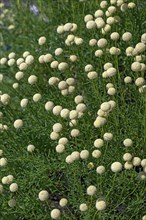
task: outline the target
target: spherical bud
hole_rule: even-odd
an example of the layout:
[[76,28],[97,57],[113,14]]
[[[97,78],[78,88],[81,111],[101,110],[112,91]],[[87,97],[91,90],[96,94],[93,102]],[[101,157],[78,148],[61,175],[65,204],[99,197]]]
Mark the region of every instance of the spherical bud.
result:
[[38,44],[41,45],[45,44],[46,42],[46,37],[43,36],[38,39]]
[[32,153],[35,149],[35,146],[31,144],[30,143],[27,147],[27,151]]
[[142,159],[141,161],[141,165],[142,167],[146,167],[146,159]]
[[70,55],[70,57],[69,58],[71,62],[75,62],[77,60],[77,56],[75,55]]
[[132,78],[129,76],[125,77],[124,80],[125,84],[128,84],[132,82]]
[[63,90],[67,88],[68,86],[66,82],[67,81],[60,81],[58,84],[58,88],[61,90]]
[[87,75],[90,80],[93,80],[97,78],[97,72],[93,71],[92,71],[87,74]]
[[58,67],[59,63],[58,61],[52,61],[50,65],[51,68],[54,69]]
[[105,20],[104,22],[103,18],[99,17],[95,19],[95,22],[98,29],[104,28],[105,26]]
[[96,204],[95,206],[98,211],[102,211],[106,209],[106,202],[102,200],[98,200],[97,199]]
[[68,143],[68,139],[65,137],[63,137],[59,139],[58,144],[61,144],[66,145]]
[[62,54],[63,53],[63,49],[61,48],[57,48],[55,51],[55,55],[58,56]]
[[146,44],[146,33],[142,34],[141,38],[141,42]]
[[70,155],[73,161],[78,160],[80,157],[80,153],[78,151],[74,151],[74,153],[73,151],[71,155]]
[[88,210],[88,206],[84,203],[82,203],[81,205],[80,203],[79,210],[83,212]]
[[64,28],[65,33],[66,32],[70,31],[73,27],[72,23],[66,23],[63,28]]
[[73,163],[73,159],[72,159],[71,155],[68,155],[65,160],[67,164],[69,164]]
[[54,109],[52,110],[53,114],[57,116],[60,115],[61,109],[62,111],[62,107],[58,105],[52,108]]
[[140,42],[141,43],[136,44],[135,49],[137,52],[138,53],[143,53],[146,49],[146,45],[144,43]]
[[32,85],[36,83],[37,81],[37,76],[33,75],[31,75],[30,77],[29,75],[28,82],[31,86]]
[[106,118],[98,116],[94,122],[94,127],[99,128],[103,126],[106,122],[107,121]]
[[106,47],[107,43],[107,40],[105,38],[101,38],[100,41],[99,39],[97,43],[98,47],[102,48]]
[[101,110],[103,110],[105,112],[109,111],[111,107],[109,103],[110,102],[105,102],[100,105]]
[[95,39],[91,39],[89,42],[89,46],[93,46],[97,45],[97,40]]
[[7,105],[10,99],[10,96],[8,94],[4,94],[0,96],[0,101],[3,103],[1,104]]
[[18,129],[22,127],[23,125],[23,121],[21,119],[17,119],[16,121],[15,119],[14,126],[17,130]]
[[66,62],[62,62],[58,65],[58,69],[61,71],[63,71],[67,69],[68,68],[68,64]]
[[120,37],[119,33],[115,32],[113,32],[110,36],[110,38],[114,41],[120,40],[119,39]]
[[101,151],[97,150],[94,150],[92,153],[92,157],[97,158],[99,158],[101,155]]
[[130,162],[132,159],[132,155],[129,153],[125,153],[123,156],[123,160],[126,161]]
[[49,195],[48,191],[44,190],[40,191],[38,196],[41,201],[45,201],[48,200],[49,196]]
[[51,218],[54,219],[59,219],[61,214],[60,210],[56,208],[52,210],[51,213]]
[[105,171],[105,167],[101,165],[102,166],[98,166],[96,169],[96,172],[99,174],[103,174]]
[[34,61],[34,57],[32,55],[28,55],[25,60],[25,63],[28,65],[32,64]]
[[59,25],[57,28],[57,33],[60,34],[64,33],[64,25]]
[[76,106],[76,110],[79,112],[84,112],[86,109],[86,105],[84,103],[80,103]]
[[120,172],[122,169],[122,164],[119,162],[115,162],[111,164],[111,168],[112,172],[117,173],[115,172]]
[[25,51],[23,54],[23,58],[25,58],[31,53],[29,51]]
[[50,138],[52,140],[57,140],[59,138],[59,134],[53,131],[52,133],[51,131]]
[[97,191],[97,189],[94,185],[90,185],[87,189],[87,194],[91,196],[95,195]]
[[54,107],[54,103],[51,101],[49,101],[45,103],[45,108],[47,111],[51,111]]
[[111,67],[107,69],[107,73],[108,77],[114,77],[112,76],[116,75],[117,72],[116,69],[117,68]]
[[9,207],[13,208],[14,207],[16,206],[16,200],[14,199],[10,199],[8,202]]
[[87,150],[82,150],[80,153],[80,158],[83,159],[87,159],[89,156],[89,151]]
[[41,94],[37,93],[33,95],[33,101],[36,102],[40,101],[42,97]]
[[60,113],[60,116],[63,118],[68,118],[69,117],[69,113],[70,113],[69,109],[64,108],[66,109],[62,109]]
[[105,14],[104,13],[103,11],[99,9],[100,10],[95,11],[94,16],[96,17],[94,18],[101,17]]
[[8,184],[8,177],[6,176],[4,176],[1,181],[2,181],[2,184]]
[[91,64],[87,64],[85,67],[85,72],[89,72],[93,70],[93,66]]
[[145,79],[142,77],[138,77],[135,82],[135,85],[139,87],[143,86],[145,83]]
[[122,40],[127,42],[128,40],[129,42],[132,38],[132,34],[129,32],[125,32],[122,36]]
[[94,142],[94,147],[99,148],[101,148],[103,146],[104,142],[102,139],[96,139]]
[[24,73],[20,71],[15,74],[15,78],[18,80],[20,80],[24,77]]
[[65,207],[66,206],[68,202],[66,198],[62,198],[59,202],[59,204],[61,207]]
[[15,58],[14,60],[13,58],[8,61],[8,66],[13,66],[15,63]]
[[39,63],[44,63],[44,56],[46,55],[43,55],[39,56],[38,61],[39,59]]
[[116,89],[114,88],[109,88],[107,92],[107,94],[112,96],[116,94]]
[[55,123],[53,126],[53,131],[59,133],[57,132],[61,132],[63,127],[60,123]]
[[61,144],[58,144],[56,147],[56,152],[59,153],[63,153],[65,149],[65,146]]
[[96,25],[95,21],[91,20],[87,22],[86,25],[87,30],[88,29],[92,29],[96,27]]
[[77,95],[74,99],[75,103],[78,104],[83,102],[83,96],[79,95]]
[[44,62],[47,63],[52,61],[53,60],[53,56],[51,54],[48,54],[44,55]]
[[107,1],[101,1],[100,6],[102,9],[105,9],[108,5]]
[[78,129],[72,129],[70,134],[71,134],[72,137],[76,137],[79,136],[80,132]]
[[84,21],[87,23],[89,21],[93,20],[93,16],[89,14],[84,17]]
[[9,188],[11,192],[16,192],[18,190],[18,186],[17,183],[12,183]]
[[103,135],[103,139],[106,141],[111,141],[113,138],[113,134],[111,133],[106,133]]
[[132,161],[134,167],[135,166],[140,166],[141,164],[141,159],[138,157],[134,157]]
[[22,62],[19,66],[19,70],[26,70],[28,66],[25,62]]
[[0,166],[3,167],[7,165],[7,159],[5,158],[1,158],[0,161]]
[[95,53],[96,58],[97,57],[101,57],[103,55],[103,51],[101,50],[96,50]]
[[125,147],[131,147],[133,145],[133,141],[130,139],[128,138],[124,140],[123,143]]

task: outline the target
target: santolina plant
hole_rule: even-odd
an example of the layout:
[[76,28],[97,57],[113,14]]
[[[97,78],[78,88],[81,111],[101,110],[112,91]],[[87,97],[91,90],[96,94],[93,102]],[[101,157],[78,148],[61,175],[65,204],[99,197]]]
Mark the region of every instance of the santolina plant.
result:
[[66,219],[73,220],[77,219],[94,220],[114,219],[121,220],[133,219],[137,220],[146,218],[144,189],[146,177],[146,70],[146,32],[144,8],[141,2],[121,0],[98,1],[94,0],[90,1],[83,0],[77,1],[42,1],[38,0],[35,5],[30,5],[29,1],[21,2],[16,0],[7,9],[3,3],[0,4],[0,24],[2,28],[0,43],[2,53],[0,59],[1,68],[0,79],[0,176],[1,211],[0,219],[39,219]]

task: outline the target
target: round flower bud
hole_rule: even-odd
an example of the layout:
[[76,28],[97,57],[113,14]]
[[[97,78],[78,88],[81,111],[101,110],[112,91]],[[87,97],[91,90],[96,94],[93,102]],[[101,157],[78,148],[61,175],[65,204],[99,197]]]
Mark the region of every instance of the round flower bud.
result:
[[89,42],[89,46],[95,46],[97,44],[97,40],[95,39],[91,39]]
[[132,161],[134,167],[135,166],[140,166],[141,164],[141,159],[138,157],[134,157]]
[[110,38],[114,41],[120,40],[119,39],[120,37],[119,33],[115,32],[113,32],[110,36]]
[[25,62],[21,63],[19,66],[19,70],[26,70],[28,66]]
[[108,70],[108,69],[113,67],[113,64],[111,63],[105,63],[104,66],[104,70]]
[[142,220],[146,220],[146,216],[145,214],[142,218]]
[[97,128],[99,128],[103,126],[106,122],[107,120],[103,117],[98,116],[94,122],[94,126]]
[[62,90],[66,89],[68,85],[67,85],[66,81],[61,81],[58,83],[58,87],[61,91]]
[[95,53],[96,58],[97,57],[101,57],[103,55],[103,51],[101,50],[96,50]]
[[82,150],[80,153],[80,158],[83,159],[87,159],[89,156],[89,151],[87,150]]
[[16,200],[14,199],[10,199],[8,202],[9,207],[13,208],[14,207],[16,206]]
[[31,144],[30,143],[27,147],[27,151],[32,153],[35,149],[35,146]]
[[11,58],[13,59],[8,60],[8,66],[13,66],[15,63],[15,59]]
[[129,32],[125,32],[122,36],[122,40],[127,42],[128,40],[129,42],[132,38],[132,34]]
[[39,56],[38,61],[39,59],[39,63],[44,63],[44,56],[46,55],[43,55]]
[[25,51],[23,54],[23,58],[25,58],[31,53],[29,51]]
[[59,80],[59,78],[55,77],[51,77],[48,81],[49,86],[50,85],[54,85],[58,84]]
[[104,13],[103,11],[99,9],[100,10],[97,10],[94,14],[95,18],[100,17],[101,17],[105,14]]
[[61,214],[60,210],[56,208],[52,210],[51,213],[51,218],[54,219],[59,219]]
[[59,63],[58,61],[52,61],[50,65],[51,68],[54,69],[58,67]]
[[138,77],[135,82],[135,85],[139,87],[143,86],[145,82],[145,79],[142,77]]
[[3,103],[1,104],[7,105],[10,99],[10,96],[8,94],[4,94],[0,96],[0,101]]
[[123,160],[125,161],[129,161],[128,162],[132,160],[132,155],[129,153],[125,153],[123,156]]
[[17,89],[19,87],[19,83],[13,83],[12,87],[15,89]]
[[63,25],[59,25],[57,28],[57,32],[58,34],[62,34],[64,31],[64,26]]
[[104,142],[102,139],[96,139],[94,142],[94,146],[97,148],[101,148],[103,146]]
[[43,36],[38,39],[38,44],[41,45],[45,44],[46,42],[46,37]]
[[117,173],[115,172],[120,172],[122,169],[122,164],[119,162],[115,162],[111,164],[111,168],[112,172]]
[[18,129],[22,127],[23,125],[23,121],[21,119],[17,119],[16,121],[15,119],[14,126],[17,130]]
[[64,31],[67,32],[71,30],[73,26],[72,23],[66,23],[63,28],[64,28]]
[[138,62],[134,62],[133,64],[132,62],[131,69],[132,71],[137,72],[141,70],[141,64]]
[[89,14],[84,17],[84,21],[87,23],[89,21],[93,20],[93,16]]
[[97,189],[94,185],[90,185],[87,189],[87,194],[91,196],[95,195],[97,190]]
[[32,64],[34,61],[34,57],[32,55],[28,55],[25,60],[25,63],[28,65]]
[[83,102],[83,96],[79,95],[77,95],[74,99],[75,103],[78,104]]
[[92,29],[96,27],[96,25],[95,21],[91,20],[87,22],[86,25],[87,30],[88,29]]
[[113,138],[113,134],[111,133],[106,133],[103,135],[103,139],[106,141],[111,141]]
[[68,143],[68,139],[64,137],[62,138],[60,138],[58,142],[58,144],[61,144],[66,145]]
[[101,155],[101,151],[97,150],[94,150],[92,153],[92,157],[97,158],[99,158]]
[[95,19],[95,22],[98,29],[104,28],[105,26],[105,20],[104,22],[103,18],[99,17]]
[[68,155],[65,160],[67,164],[69,164],[73,163],[73,159],[72,159],[71,155]]
[[86,105],[84,103],[80,103],[76,106],[76,110],[79,112],[84,112],[86,109]]
[[78,37],[77,38],[76,36],[74,41],[76,45],[81,45],[83,43],[83,39]]
[[75,62],[77,60],[77,56],[75,55],[70,55],[70,57],[69,58],[71,62]]
[[33,101],[36,102],[40,101],[42,97],[41,94],[37,93],[33,95]]
[[2,184],[8,184],[8,177],[6,176],[4,176],[1,181],[2,181]]
[[102,211],[106,209],[106,202],[102,200],[98,200],[97,199],[96,204],[95,206],[98,211]]
[[101,1],[100,6],[103,10],[104,9],[106,8],[108,4],[107,1]]
[[64,108],[66,109],[62,109],[60,113],[60,116],[63,118],[68,118],[69,117],[69,113],[70,113],[69,109]]
[[80,157],[80,153],[78,151],[74,151],[74,153],[73,151],[71,155],[70,155],[73,161],[78,160]]
[[49,101],[45,103],[45,108],[47,111],[51,111],[54,107],[54,103],[51,101]]
[[135,8],[136,6],[137,5],[133,2],[129,2],[131,3],[128,3],[128,8],[131,9]]
[[110,102],[105,102],[100,105],[101,110],[103,110],[105,112],[109,111],[111,107],[109,103]]
[[124,80],[125,84],[128,84],[132,82],[132,78],[129,76],[125,77]]
[[17,183],[12,183],[9,188],[11,192],[16,192],[18,190],[18,186]]
[[128,138],[124,140],[123,143],[125,147],[131,147],[133,145],[133,141],[130,139]]
[[51,131],[50,138],[52,140],[57,140],[59,138],[59,134],[53,131],[52,133]]
[[109,88],[107,92],[107,94],[111,95],[111,96],[116,94],[116,89],[114,88]]
[[70,134],[71,134],[72,137],[76,137],[79,136],[80,132],[78,129],[72,129]]
[[61,144],[58,144],[56,147],[56,152],[59,153],[63,153],[65,149],[65,146]]
[[75,83],[75,79],[70,77],[70,78],[67,79],[66,82],[68,85],[74,85]]
[[5,158],[1,158],[0,161],[0,166],[3,167],[7,165],[7,159]]
[[87,210],[88,208],[88,206],[84,203],[82,203],[81,205],[80,203],[79,210],[83,212]]
[[30,77],[29,75],[28,82],[31,86],[32,85],[36,83],[37,81],[37,76],[33,75],[31,75]]
[[146,44],[146,33],[142,34],[141,38],[141,42]]
[[66,62],[62,62],[58,65],[58,69],[61,71],[63,71],[67,69],[68,68],[68,64]]
[[146,49],[146,45],[144,43],[140,42],[141,43],[136,44],[135,49],[137,52],[138,53],[143,53]]
[[0,59],[0,64],[2,65],[6,64],[7,60],[8,59],[4,57]]
[[101,165],[102,166],[98,166],[96,169],[96,172],[99,174],[103,174],[105,171],[105,167]]
[[63,49],[61,48],[57,48],[55,51],[55,55],[58,56],[62,54],[63,53]]
[[106,47],[107,43],[107,40],[104,38],[100,38],[102,39],[99,39],[97,43],[98,47],[102,48]]
[[72,32],[76,31],[78,27],[77,28],[77,24],[73,23],[72,24],[72,28],[69,30]]
[[15,74],[15,78],[18,80],[20,80],[24,77],[24,73],[20,71]]
[[58,114],[59,116],[62,109],[62,107],[58,105],[52,108],[54,109],[52,110],[53,114],[57,116]]
[[108,77],[112,77],[112,76],[116,75],[117,72],[115,68],[113,67],[111,67],[107,69],[107,73]]
[[68,202],[66,198],[62,198],[59,202],[59,204],[61,207],[65,207],[66,206]]
[[133,49],[133,47],[129,47],[127,48],[126,49],[126,55],[128,56],[132,56],[133,54],[134,47]]
[[49,196],[49,195],[48,191],[44,190],[40,191],[38,196],[41,201],[45,201],[48,200]]
[[89,72],[93,70],[93,66],[90,64],[89,64],[85,66],[85,72]]
[[141,161],[141,165],[142,167],[146,167],[146,159],[142,159]]
[[56,122],[53,126],[53,131],[57,133],[62,131],[63,126],[61,125],[63,124],[57,123]]
[[97,72],[93,71],[92,71],[87,74],[87,75],[90,80],[96,79],[97,77]]
[[69,117],[71,120],[73,119],[76,119],[78,116],[78,111],[74,110],[72,110],[71,112],[70,110]]
[[11,52],[8,56],[9,59],[15,58],[15,55],[17,55],[13,52]]
[[52,61],[53,60],[53,56],[52,55],[48,53],[49,54],[44,55],[44,62],[47,63]]

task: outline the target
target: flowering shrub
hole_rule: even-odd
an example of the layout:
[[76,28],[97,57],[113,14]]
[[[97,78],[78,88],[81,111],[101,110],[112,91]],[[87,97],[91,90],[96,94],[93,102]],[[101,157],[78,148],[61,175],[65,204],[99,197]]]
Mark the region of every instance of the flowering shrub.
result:
[[[38,0],[35,5],[30,5],[28,1],[24,2],[16,1],[6,10],[4,4],[0,3],[2,35],[0,44],[1,46],[0,101],[0,174],[1,182],[0,187],[1,219],[70,219],[101,220],[108,219],[125,220],[129,219],[146,220],[145,205],[146,199],[144,193],[146,174],[146,78],[146,54],[146,30],[144,10],[140,2],[119,0],[101,1],[42,1]],[[13,28],[9,28],[10,15],[14,15],[12,21]]]

